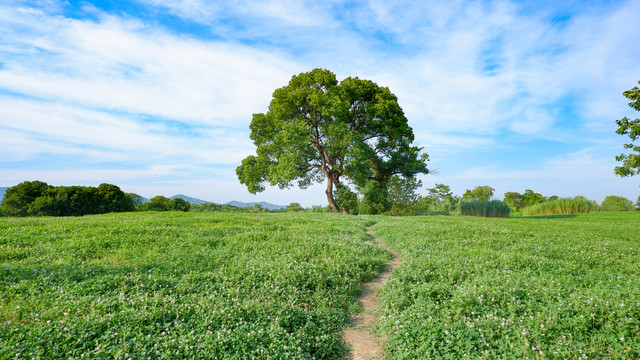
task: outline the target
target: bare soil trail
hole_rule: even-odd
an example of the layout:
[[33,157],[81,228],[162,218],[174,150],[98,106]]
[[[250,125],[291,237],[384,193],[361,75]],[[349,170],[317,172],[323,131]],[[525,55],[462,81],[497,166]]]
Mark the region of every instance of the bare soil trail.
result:
[[377,277],[368,282],[362,284],[363,289],[362,294],[358,297],[358,301],[364,310],[360,313],[353,315],[350,320],[352,327],[345,329],[343,338],[346,343],[350,345],[350,358],[356,360],[369,360],[382,359],[383,355],[382,347],[383,345],[382,340],[373,334],[371,330],[373,325],[377,320],[377,308],[379,296],[378,294],[379,290],[387,280],[393,270],[397,269],[401,265],[402,261],[400,255],[390,249],[382,242],[378,239],[372,231],[367,230],[367,234],[373,237],[375,241],[379,246],[392,254],[392,259],[388,262],[384,271],[380,273]]

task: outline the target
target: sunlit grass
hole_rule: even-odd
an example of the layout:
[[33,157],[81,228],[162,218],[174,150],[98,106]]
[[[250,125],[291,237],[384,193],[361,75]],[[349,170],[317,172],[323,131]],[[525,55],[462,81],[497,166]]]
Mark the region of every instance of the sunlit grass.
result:
[[0,358],[167,358],[334,358],[345,351],[338,334],[359,291],[359,284],[379,272],[388,255],[373,244],[364,231],[364,220],[356,217],[321,214],[129,213],[73,218],[0,218]]
[[364,230],[369,225],[382,240],[401,252],[404,261],[381,292],[381,321],[376,329],[386,340],[386,357],[396,359],[450,358],[631,359],[640,357],[640,212],[627,212],[509,218],[487,218],[448,216],[411,217],[359,216],[331,214],[132,213],[66,218],[0,218],[0,358],[136,358],[240,358],[339,358],[345,349],[339,335],[360,291],[360,283],[376,275],[390,255],[378,248]]
[[388,339],[386,353],[390,359],[456,359],[460,358],[567,359],[589,358],[636,359],[640,354],[640,213],[587,214],[541,218],[491,219],[470,217],[382,218],[373,228],[379,237],[402,252],[404,265],[394,273],[382,292],[382,320],[377,329]]

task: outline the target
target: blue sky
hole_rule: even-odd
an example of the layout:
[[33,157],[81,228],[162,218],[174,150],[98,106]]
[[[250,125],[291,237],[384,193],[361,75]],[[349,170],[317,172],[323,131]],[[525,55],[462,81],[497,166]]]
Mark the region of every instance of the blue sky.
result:
[[437,183],[448,184],[457,195],[482,184],[494,187],[499,200],[504,192],[531,189],[546,196],[584,196],[600,202],[608,195],[620,195],[635,201],[640,194],[640,177],[622,179],[614,175],[615,157],[629,139],[615,134],[615,120],[625,116],[638,118],[621,93],[640,81],[640,1],[337,1],[242,1],[214,2],[203,0],[71,1],[44,0],[33,1],[4,0],[0,6],[0,184],[9,187],[25,180],[40,180],[55,185],[97,185],[105,181],[145,196],[183,194],[220,203],[232,200],[325,205],[324,183],[306,190],[272,188],[251,196],[237,180],[235,170],[242,159],[256,150],[248,137],[251,114],[266,111],[273,90],[287,84],[292,75],[319,67],[333,71],[340,80],[350,75],[372,80],[396,93],[416,136],[416,141],[430,156],[434,174],[421,177],[425,189]]

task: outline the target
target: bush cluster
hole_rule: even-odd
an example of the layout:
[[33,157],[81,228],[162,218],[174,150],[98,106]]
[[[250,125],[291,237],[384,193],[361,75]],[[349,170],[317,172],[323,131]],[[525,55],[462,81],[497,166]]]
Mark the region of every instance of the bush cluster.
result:
[[73,186],[52,186],[40,181],[26,181],[6,190],[5,196],[0,206],[3,216],[15,216],[19,217],[30,216],[78,216],[92,214],[99,214],[115,212],[135,211],[134,200],[123,192],[118,186],[104,183],[97,187]]
[[138,211],[183,211],[185,212],[190,210],[191,206],[190,202],[187,201],[181,198],[176,198],[172,199],[162,196],[156,196],[151,198],[149,202],[141,203],[137,208]]

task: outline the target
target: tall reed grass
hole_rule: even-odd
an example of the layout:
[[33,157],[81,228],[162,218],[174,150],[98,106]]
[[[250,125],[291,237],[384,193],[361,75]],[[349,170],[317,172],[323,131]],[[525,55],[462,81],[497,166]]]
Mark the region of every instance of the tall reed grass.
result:
[[597,209],[597,204],[593,201],[587,199],[583,197],[576,197],[572,198],[562,198],[555,200],[539,203],[529,207],[522,209],[523,216],[550,215],[572,214],[579,213],[588,213]]
[[505,203],[501,201],[497,200],[491,201],[482,201],[462,202],[460,206],[460,211],[461,215],[465,215],[487,217],[509,217],[510,211],[509,206]]

